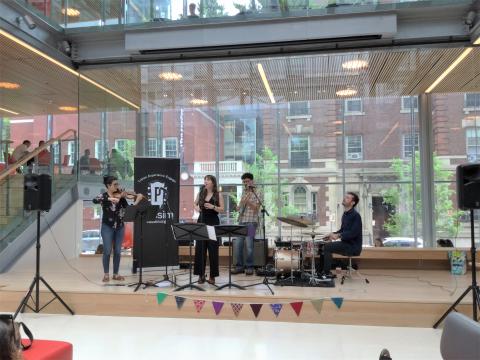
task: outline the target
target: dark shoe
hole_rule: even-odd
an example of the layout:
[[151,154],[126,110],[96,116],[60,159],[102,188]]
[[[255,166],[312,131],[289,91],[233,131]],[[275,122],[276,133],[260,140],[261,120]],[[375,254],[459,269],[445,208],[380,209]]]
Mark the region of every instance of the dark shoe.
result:
[[209,284],[214,285],[215,285],[215,279],[214,277],[210,277],[207,281]]
[[248,268],[247,270],[246,268],[245,274],[249,276],[252,275],[253,275],[254,271],[253,268]]
[[242,268],[238,268],[234,269],[230,272],[233,274],[239,274],[244,272],[244,269]]
[[198,282],[198,284],[204,284],[205,282],[205,276],[200,276]]

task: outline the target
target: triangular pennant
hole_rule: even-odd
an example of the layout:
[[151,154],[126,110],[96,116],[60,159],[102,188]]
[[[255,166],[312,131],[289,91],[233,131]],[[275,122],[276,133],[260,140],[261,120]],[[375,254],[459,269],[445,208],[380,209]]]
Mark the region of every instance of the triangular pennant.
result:
[[196,309],[197,313],[200,313],[205,303],[205,300],[195,300],[193,301]]
[[157,293],[157,302],[158,304],[162,304],[165,299],[166,299],[167,295],[166,293]]
[[342,306],[343,302],[343,298],[341,297],[333,297],[330,299],[334,302],[338,309],[340,309]]
[[175,300],[177,305],[177,309],[179,309],[180,310],[183,306],[186,300],[186,298],[178,296],[175,296]]
[[250,306],[255,316],[255,318],[257,318],[263,305],[264,304],[250,304]]
[[234,313],[237,318],[243,307],[243,304],[237,303],[231,303],[231,306]]
[[317,312],[319,314],[320,314],[322,309],[324,299],[315,299],[315,300],[311,300],[311,302],[313,306]]
[[294,302],[290,303],[291,306],[295,312],[297,316],[299,316],[303,305],[303,302]]
[[282,309],[283,305],[281,304],[270,304],[270,306],[272,310],[276,317],[278,317],[278,316]]
[[224,303],[225,302],[221,302],[213,301],[212,304],[216,315],[220,315],[219,314],[221,311],[223,307]]

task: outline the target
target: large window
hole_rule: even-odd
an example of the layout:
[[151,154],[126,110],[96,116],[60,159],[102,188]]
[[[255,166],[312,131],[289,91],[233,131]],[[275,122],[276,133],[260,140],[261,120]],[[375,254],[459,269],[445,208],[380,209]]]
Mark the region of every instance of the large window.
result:
[[95,140],[95,153],[94,151],[95,156],[98,160],[102,161],[106,159],[108,155],[108,141],[100,140]]
[[164,138],[163,141],[163,147],[164,151],[163,156],[167,158],[174,158],[178,157],[178,139],[176,138]]
[[402,96],[401,99],[401,112],[404,113],[408,113],[412,110],[411,109],[413,105],[413,110],[414,112],[418,112],[418,97],[416,96]]
[[403,157],[406,158],[411,158],[414,153],[419,150],[419,135],[420,134],[417,133],[413,134],[404,134],[403,137],[403,145],[402,147],[403,151]]
[[309,166],[310,158],[310,152],[309,137],[302,135],[295,135],[290,138],[290,166],[293,168],[306,168]]
[[158,156],[157,149],[158,140],[155,138],[148,138],[147,141],[146,156],[151,157],[156,157]]
[[296,186],[294,190],[294,206],[296,210],[300,213],[307,213],[307,192],[304,186]]
[[465,109],[470,110],[480,109],[480,93],[469,93],[465,94],[465,106],[464,104]]
[[476,161],[480,159],[480,128],[467,128],[466,131],[466,152],[467,156],[470,161]]
[[309,115],[310,113],[310,109],[309,102],[307,101],[300,101],[298,102],[290,102],[288,105],[288,115],[291,116],[298,116]]
[[363,115],[363,103],[362,99],[348,99],[344,101],[345,115]]
[[349,160],[361,160],[363,157],[363,151],[362,136],[360,135],[348,135],[350,136],[346,136],[346,143],[345,141],[346,149],[346,159]]

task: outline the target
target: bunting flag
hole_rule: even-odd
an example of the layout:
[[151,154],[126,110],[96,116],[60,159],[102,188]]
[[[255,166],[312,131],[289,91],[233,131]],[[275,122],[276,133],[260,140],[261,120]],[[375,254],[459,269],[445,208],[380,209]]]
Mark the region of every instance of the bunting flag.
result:
[[231,303],[231,306],[234,313],[236,317],[238,317],[243,307],[243,304],[239,303]]
[[263,305],[264,304],[250,304],[250,306],[255,316],[255,318],[257,318]]
[[313,306],[314,307],[318,314],[320,314],[322,309],[324,299],[317,299],[315,300],[311,300],[311,302]]
[[205,303],[205,300],[195,300],[193,301],[196,309],[197,313],[200,313]]
[[221,302],[213,301],[212,304],[216,315],[220,315],[219,314],[221,311],[223,307],[224,303],[225,302]]
[[303,301],[299,302],[294,302],[290,303],[291,306],[295,312],[298,318],[299,314],[300,315],[303,304]]
[[183,306],[186,300],[186,298],[178,296],[175,296],[175,300],[177,305],[177,309],[180,310]]
[[334,302],[338,309],[340,309],[342,306],[343,302],[343,298],[341,297],[333,297],[330,299]]
[[280,312],[281,312],[283,305],[281,304],[270,304],[270,306],[272,310],[276,317],[278,317]]
[[166,293],[157,293],[157,302],[158,304],[162,304],[165,299],[166,299],[167,295]]

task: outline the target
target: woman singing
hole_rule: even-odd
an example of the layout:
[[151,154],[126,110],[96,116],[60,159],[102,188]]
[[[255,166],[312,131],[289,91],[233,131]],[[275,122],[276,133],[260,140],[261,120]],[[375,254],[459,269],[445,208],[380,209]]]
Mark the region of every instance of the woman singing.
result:
[[[125,228],[123,220],[125,209],[128,205],[126,198],[129,196],[126,192],[119,189],[119,184],[117,178],[113,176],[105,176],[104,181],[107,191],[92,200],[94,204],[101,204],[103,212],[101,230],[101,234],[103,242],[103,265],[104,273],[103,282],[107,282],[110,280],[109,275],[110,254],[112,250],[112,244],[114,249],[113,256],[113,280],[125,280],[123,276],[119,275],[119,269],[122,244],[125,232]],[[144,197],[140,194],[136,194],[134,204],[137,205]]]
[[[207,225],[220,225],[218,214],[224,210],[224,203],[223,198],[217,189],[217,182],[215,177],[207,174],[204,178],[204,186],[198,195],[195,201],[195,208],[200,214],[198,220],[199,223],[203,223]],[[202,285],[205,281],[206,253],[208,248],[210,270],[210,276],[207,283],[215,285],[215,277],[219,276],[219,262],[218,241],[196,241],[194,274],[199,275],[198,283]]]

